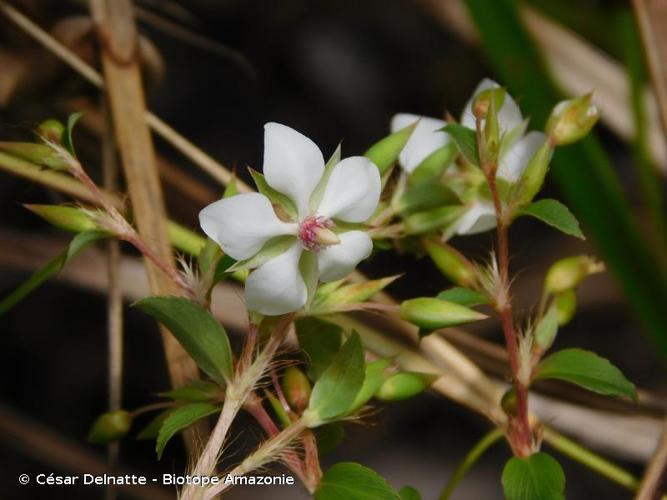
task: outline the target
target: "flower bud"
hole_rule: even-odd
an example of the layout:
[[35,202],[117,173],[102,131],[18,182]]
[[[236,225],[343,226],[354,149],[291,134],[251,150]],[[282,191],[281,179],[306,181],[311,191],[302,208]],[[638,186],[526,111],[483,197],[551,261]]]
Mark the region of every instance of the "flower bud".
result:
[[556,295],[554,304],[558,314],[558,323],[560,327],[570,322],[576,311],[576,304],[577,300],[575,290],[569,289]]
[[517,200],[519,206],[524,206],[531,202],[541,189],[544,183],[545,178],[549,168],[549,164],[553,155],[553,147],[547,139],[544,144],[537,150],[529,161],[527,166],[519,181]]
[[503,410],[508,417],[513,418],[518,415],[518,404],[516,392],[514,388],[509,388],[504,394],[501,400],[501,406]]
[[547,273],[545,284],[545,290],[550,293],[558,294],[576,288],[588,275],[600,272],[604,270],[604,265],[588,256],[576,256],[563,259],[553,264]]
[[25,207],[29,210],[41,217],[54,226],[60,229],[76,233],[100,229],[94,221],[86,211],[78,208],[68,206],[52,205],[26,204]]
[[432,240],[424,239],[424,246],[429,255],[440,271],[455,284],[465,287],[472,285],[476,279],[475,269],[471,262],[455,249],[449,245]]
[[99,444],[105,444],[119,439],[126,435],[130,429],[132,421],[131,415],[126,410],[117,410],[100,415],[91,428],[87,437],[88,442]]
[[308,405],[311,392],[311,387],[310,382],[303,372],[294,366],[290,366],[285,371],[282,382],[282,385],[286,400],[295,411],[299,413],[303,411]]
[[399,401],[407,399],[417,395],[429,388],[432,383],[438,378],[438,375],[418,372],[404,372],[394,374],[385,380],[375,394],[376,399],[387,402]]
[[492,108],[492,103],[496,113],[500,110],[504,102],[506,92],[504,88],[498,87],[493,87],[485,90],[477,94],[474,99],[472,105],[472,112],[476,119],[484,119]]
[[0,142],[0,151],[4,152],[10,155],[38,165],[56,170],[67,170],[69,165],[67,161],[56,151],[50,145],[24,142]]
[[369,148],[364,155],[376,164],[381,174],[387,172],[392,165],[397,161],[400,154],[419,122],[416,122],[382,139]]
[[63,133],[65,132],[65,128],[63,124],[59,121],[55,119],[49,119],[42,122],[37,128],[37,134],[45,140],[60,144],[62,140]]
[[552,305],[547,312],[534,329],[534,336],[535,344],[542,353],[549,349],[555,340],[559,325],[558,318],[558,312],[556,306]]
[[552,143],[558,146],[570,144],[579,140],[585,136],[591,129],[597,121],[599,117],[599,112],[596,106],[592,104],[591,100],[592,94],[590,93],[577,98],[562,101],[555,106],[548,120],[546,127],[546,131],[549,136]]
[[400,310],[401,318],[427,330],[431,330],[459,325],[481,320],[486,318],[487,316],[479,312],[464,306],[455,303],[433,298],[423,297],[404,301],[401,305]]

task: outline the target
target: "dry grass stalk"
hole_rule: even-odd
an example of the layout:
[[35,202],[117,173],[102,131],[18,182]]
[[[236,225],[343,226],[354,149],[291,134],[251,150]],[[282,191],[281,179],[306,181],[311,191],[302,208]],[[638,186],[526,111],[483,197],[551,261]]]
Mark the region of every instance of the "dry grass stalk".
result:
[[[95,0],[90,4],[100,43],[108,99],[119,151],[133,209],[134,216],[140,236],[151,245],[156,255],[164,262],[173,264],[173,257],[167,233],[166,215],[150,132],[144,119],[145,107],[140,68],[136,59],[137,49],[137,36],[130,0]],[[164,348],[171,380],[174,386],[181,386],[198,377],[197,366],[169,331],[161,327]],[[178,295],[182,292],[155,266],[146,259],[146,265],[152,294],[159,295]],[[195,441],[192,432],[186,440],[192,451]]]
[[667,421],[666,419],[662,432],[661,438],[656,448],[655,452],[644,473],[639,489],[635,498],[637,500],[654,500],[662,497],[661,493],[664,489],[667,478]]

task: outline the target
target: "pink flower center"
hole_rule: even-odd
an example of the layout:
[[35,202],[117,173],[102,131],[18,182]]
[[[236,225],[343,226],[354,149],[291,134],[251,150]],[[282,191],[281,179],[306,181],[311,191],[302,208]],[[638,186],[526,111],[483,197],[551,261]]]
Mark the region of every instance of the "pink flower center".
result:
[[318,252],[324,247],[318,239],[317,231],[320,229],[329,229],[335,224],[329,219],[322,216],[308,216],[300,223],[299,227],[298,236],[304,248],[311,251]]

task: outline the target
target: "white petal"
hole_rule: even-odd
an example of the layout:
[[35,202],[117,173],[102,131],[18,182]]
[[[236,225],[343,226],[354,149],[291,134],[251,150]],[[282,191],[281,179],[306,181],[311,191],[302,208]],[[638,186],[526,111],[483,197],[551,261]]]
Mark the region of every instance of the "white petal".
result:
[[370,255],[373,246],[370,238],[364,231],[351,231],[339,234],[341,240],[340,244],[328,247],[318,253],[318,264],[321,281],[326,282],[336,281],[345,277],[351,273],[360,261],[366,258]]
[[495,210],[492,204],[488,202],[476,201],[471,206],[459,220],[456,233],[460,235],[473,234],[483,232],[496,227],[496,217]]
[[302,245],[297,241],[292,247],[282,254],[270,260],[250,274],[246,282],[245,291],[245,298],[247,309],[266,315],[279,315],[298,310],[305,305],[307,298],[306,286],[299,270],[299,262],[302,252]]
[[408,126],[420,120],[418,124],[401,152],[399,156],[399,163],[407,172],[411,172],[427,157],[438,149],[444,146],[449,140],[449,136],[440,130],[446,125],[445,121],[433,118],[419,116],[411,114],[402,113],[394,116],[391,122],[391,129],[392,133]]
[[321,201],[317,210],[318,214],[326,217],[339,219],[348,222],[356,223],[363,222],[371,216],[377,207],[379,201],[381,189],[381,180],[378,168],[372,161],[364,157],[358,156],[344,159],[333,168],[330,175]]
[[523,173],[533,155],[543,145],[546,140],[546,135],[540,132],[532,131],[516,142],[500,159],[497,175],[506,180],[513,183],[517,182]]
[[296,224],[290,224],[280,221],[277,217],[269,200],[264,196],[258,193],[246,193],[217,201],[209,205],[200,211],[199,216],[200,225],[207,236],[217,242],[228,255],[235,259],[240,260],[249,258],[259,251],[266,241],[275,236],[290,234],[296,234],[297,228]]
[[[503,104],[498,114],[499,127],[501,135],[508,132],[522,123],[523,119],[520,111],[513,98],[506,92]],[[488,89],[501,87],[500,85],[491,79],[485,78],[478,85],[465,106],[461,118],[461,124],[472,129],[476,129],[476,121],[472,111],[472,104],[476,96],[481,92]]]
[[263,172],[267,182],[273,188],[290,197],[297,207],[300,217],[308,216],[308,204],[311,194],[323,175],[325,163],[321,151],[313,141],[289,127],[276,123],[267,123],[265,127],[264,142],[264,155]]

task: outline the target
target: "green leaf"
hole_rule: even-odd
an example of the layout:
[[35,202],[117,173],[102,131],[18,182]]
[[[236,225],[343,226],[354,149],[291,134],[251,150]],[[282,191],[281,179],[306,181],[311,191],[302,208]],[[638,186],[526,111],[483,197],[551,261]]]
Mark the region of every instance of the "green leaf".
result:
[[582,239],[585,239],[578,222],[574,216],[567,207],[558,201],[553,199],[543,199],[532,203],[520,211],[518,215],[526,215],[534,217],[566,234]]
[[403,486],[398,492],[400,500],[421,500],[422,498],[419,492],[414,487],[410,486]]
[[472,307],[489,303],[490,302],[488,298],[479,292],[463,287],[453,287],[444,291],[437,295],[438,299],[458,304],[467,307]]
[[307,357],[308,365],[307,373],[312,380],[317,380],[331,363],[340,349],[342,344],[342,327],[313,317],[298,318],[295,323],[299,345]]
[[440,376],[431,373],[413,372],[400,372],[392,375],[381,385],[375,395],[376,398],[382,401],[389,402],[401,401],[415,396],[421,393],[430,387],[430,385]]
[[97,231],[90,231],[77,234],[72,240],[65,251],[50,261],[44,266],[32,274],[29,279],[0,301],[0,316],[5,314],[50,278],[58,274],[68,262],[85,249],[94,243],[102,239],[109,237],[108,233]]
[[265,389],[264,394],[277,417],[282,427],[284,428],[290,425],[292,422],[289,416],[279,400],[271,391],[266,391]]
[[192,403],[174,409],[165,419],[159,431],[156,443],[156,452],[160,460],[165,447],[171,438],[177,433],[185,429],[200,419],[220,411],[220,406],[207,403]]
[[380,359],[366,364],[364,382],[351,407],[349,412],[353,413],[367,403],[371,399],[386,380],[385,372],[390,363],[389,359]]
[[314,495],[314,500],[401,500],[398,495],[381,476],[372,470],[359,464],[348,462],[342,462],[334,465],[326,471]]
[[[667,269],[650,249],[640,230],[641,225],[636,219],[615,169],[596,138],[593,134],[578,143],[559,149],[555,155],[551,172],[568,205],[576,216],[587,227],[587,235],[593,240],[606,263],[623,285],[627,298],[665,354],[667,354],[667,310],[664,306],[667,302]],[[492,68],[523,106],[525,115],[531,115],[531,123],[538,129],[544,125],[553,105],[562,98],[551,79],[538,48],[525,29],[514,0],[466,0],[466,5],[476,26]],[[541,2],[550,5],[555,2]],[[581,6],[577,3],[578,12]]]
[[363,384],[365,375],[365,369],[363,348],[358,334],[354,331],[314,386],[312,392],[308,409],[304,413],[304,419],[310,422],[310,426],[314,427],[333,419],[347,412],[352,406]]
[[77,112],[69,115],[66,126],[65,132],[62,138],[63,145],[69,152],[72,156],[76,157],[72,134],[74,127],[83,114],[82,112]]
[[174,409],[169,409],[159,413],[152,418],[137,435],[136,438],[140,440],[156,439],[163,424],[165,420]]
[[338,446],[344,440],[345,432],[343,425],[339,422],[332,422],[332,423],[321,426],[314,430],[314,432],[316,439],[319,457],[328,453]]
[[565,475],[559,463],[553,457],[541,451],[526,458],[513,457],[506,464],[502,476],[503,488],[506,500],[565,500]]
[[96,419],[87,436],[87,441],[96,444],[106,444],[120,439],[128,433],[132,423],[132,418],[129,412],[122,410],[118,410],[105,413]]
[[297,210],[291,199],[287,196],[272,188],[266,181],[264,175],[251,168],[248,169],[259,192],[264,195],[274,204],[281,206],[290,217],[295,220],[297,219]]
[[424,329],[431,330],[459,325],[486,319],[486,315],[462,305],[435,298],[422,297],[414,299],[407,300],[402,303],[400,309],[400,316],[404,319]]
[[361,283],[355,283],[338,288],[325,294],[320,292],[321,288],[318,291],[315,302],[311,308],[312,313],[320,313],[329,312],[337,310],[337,306],[356,303],[361,303],[369,299],[401,276],[397,275],[375,280],[371,280]]
[[463,157],[472,165],[479,166],[480,162],[478,154],[477,141],[475,131],[459,124],[448,124],[443,129],[454,141]]
[[204,372],[220,385],[224,385],[226,381],[231,378],[233,373],[232,354],[227,333],[219,322],[205,309],[200,305],[190,300],[181,297],[159,296],[154,296],[140,300],[134,304],[142,310],[154,317],[167,327]]
[[400,154],[415,128],[418,123],[414,123],[382,139],[369,148],[364,155],[376,164],[381,174],[387,173],[391,166],[395,164]]
[[223,392],[220,386],[211,382],[200,380],[195,380],[186,386],[170,390],[166,392],[160,393],[161,397],[177,400],[182,400],[194,402],[205,402],[221,398],[223,396]]
[[638,399],[635,386],[623,375],[621,371],[605,359],[592,352],[576,348],[572,348],[559,351],[545,358],[538,367],[536,379],[558,379],[575,384],[596,393],[612,396],[626,396],[634,400]]

